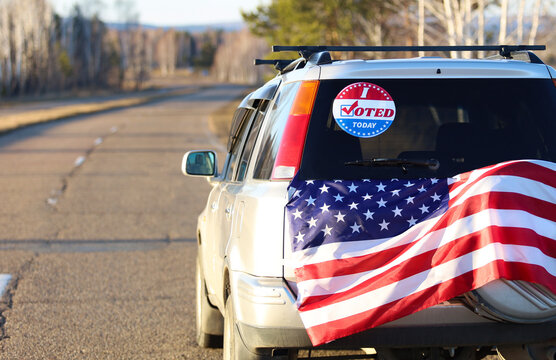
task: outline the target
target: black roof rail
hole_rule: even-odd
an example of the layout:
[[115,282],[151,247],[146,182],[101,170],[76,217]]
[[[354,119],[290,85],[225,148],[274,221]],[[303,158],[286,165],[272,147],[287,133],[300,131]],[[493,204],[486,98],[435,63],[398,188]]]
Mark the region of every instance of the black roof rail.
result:
[[546,50],[546,45],[481,45],[477,46],[473,45],[457,46],[282,46],[276,45],[272,47],[272,52],[291,51],[298,51],[303,58],[308,59],[312,54],[325,51],[338,51],[361,52],[387,52],[410,51],[422,51],[426,52],[441,51],[498,51],[501,56],[505,58],[511,58],[511,53],[517,51],[540,50]]
[[272,60],[260,59],[255,59],[254,65],[260,65],[267,64],[274,65],[274,68],[282,73],[282,74],[293,70],[299,67],[303,63],[302,67],[307,63],[315,65],[319,65],[328,64],[332,62],[331,55],[326,51],[309,54],[311,55],[307,58],[303,57],[296,59],[288,60],[276,59]]
[[332,63],[332,59],[329,52],[327,51],[322,51],[324,52],[320,52],[312,53],[307,60],[309,64],[320,65],[322,65]]
[[[514,51],[516,52],[511,52],[511,59],[513,59],[527,62],[531,63],[540,64],[546,65],[545,64],[537,55],[530,51]],[[486,59],[493,60],[497,60],[504,59],[506,58],[498,54],[497,55],[493,55],[486,58]]]
[[254,65],[274,65],[275,70],[281,71],[285,68],[291,63],[297,59],[284,60],[282,59],[275,59],[271,60],[263,59],[255,59],[254,61]]
[[307,63],[307,59],[302,57],[297,59],[287,60],[277,59],[273,60],[259,59],[255,59],[254,65],[260,65],[267,64],[274,65],[274,68],[283,74],[283,73],[291,71],[299,67],[303,67]]

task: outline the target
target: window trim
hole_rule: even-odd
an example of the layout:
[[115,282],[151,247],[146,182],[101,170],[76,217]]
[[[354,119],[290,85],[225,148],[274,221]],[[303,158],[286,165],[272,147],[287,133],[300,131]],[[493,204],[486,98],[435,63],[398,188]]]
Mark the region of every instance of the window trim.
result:
[[[252,133],[255,137],[251,150],[247,159],[247,164],[243,178],[240,180],[238,180],[238,175],[239,167],[236,167],[235,172],[233,179],[234,182],[243,182],[247,179],[251,177],[252,174],[250,170],[251,170],[255,152],[257,145],[259,141],[259,136],[264,125],[265,119],[267,114],[266,110],[268,109],[270,101],[262,101],[259,106],[251,121],[250,120],[249,130],[243,142],[242,147],[241,153],[239,157],[239,164],[243,158],[244,154],[246,150],[247,143],[249,140]],[[259,118],[260,124],[256,134],[253,134],[254,129],[256,122]]]

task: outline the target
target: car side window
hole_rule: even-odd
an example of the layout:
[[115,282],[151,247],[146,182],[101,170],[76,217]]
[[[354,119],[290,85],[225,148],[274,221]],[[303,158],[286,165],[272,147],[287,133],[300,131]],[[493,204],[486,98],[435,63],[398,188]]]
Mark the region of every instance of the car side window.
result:
[[271,109],[268,110],[269,114],[261,133],[261,144],[255,165],[253,177],[257,179],[269,179],[271,176],[278,149],[291,107],[300,84],[300,82],[294,82],[284,86],[282,90],[278,93]]
[[252,125],[246,140],[244,148],[237,168],[236,181],[242,181],[245,177],[252,152],[264,118],[265,117],[266,109],[268,105],[268,101],[265,101],[260,105],[253,121],[253,125]]
[[256,115],[256,111],[254,109],[250,109],[244,113],[245,118],[241,125],[241,128],[237,132],[237,141],[235,141],[233,147],[230,149],[229,158],[226,171],[225,179],[228,181],[232,180],[235,170],[237,166],[239,156],[243,147],[243,145],[252,121],[251,122],[252,117]]

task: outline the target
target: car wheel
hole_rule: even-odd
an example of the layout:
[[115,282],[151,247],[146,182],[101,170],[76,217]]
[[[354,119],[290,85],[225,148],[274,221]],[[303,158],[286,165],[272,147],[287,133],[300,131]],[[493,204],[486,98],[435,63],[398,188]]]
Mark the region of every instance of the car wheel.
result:
[[199,261],[197,261],[196,268],[196,339],[199,346],[203,348],[213,348],[222,347],[223,318],[218,309],[215,308],[209,303]]
[[224,360],[255,360],[276,359],[269,355],[257,354],[252,352],[246,347],[241,338],[236,324],[232,298],[233,297],[229,296],[226,302],[224,321],[223,357]]

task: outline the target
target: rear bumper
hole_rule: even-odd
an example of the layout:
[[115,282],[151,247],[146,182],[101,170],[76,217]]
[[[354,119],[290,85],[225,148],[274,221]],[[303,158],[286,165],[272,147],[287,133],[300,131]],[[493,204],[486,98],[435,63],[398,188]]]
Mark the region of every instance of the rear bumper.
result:
[[[556,339],[556,321],[540,324],[513,324],[496,322],[477,315],[459,302],[451,302],[438,305],[378,327],[326,344],[325,348],[395,347],[478,346],[537,343]],[[244,273],[233,272],[231,276],[234,301],[239,330],[244,343],[250,348],[308,348],[312,346],[296,308],[294,296],[283,279],[255,277]]]
[[[471,346],[476,347],[502,345],[543,343],[551,340],[556,341],[556,321],[542,324],[514,324],[492,323],[484,324],[428,326],[398,327],[380,327],[336,340],[320,347],[330,349],[347,349],[376,347],[399,348],[424,347],[454,347]],[[305,329],[265,328],[259,328],[244,324],[239,324],[239,328],[243,338],[248,346],[255,348],[310,348],[311,344]]]

